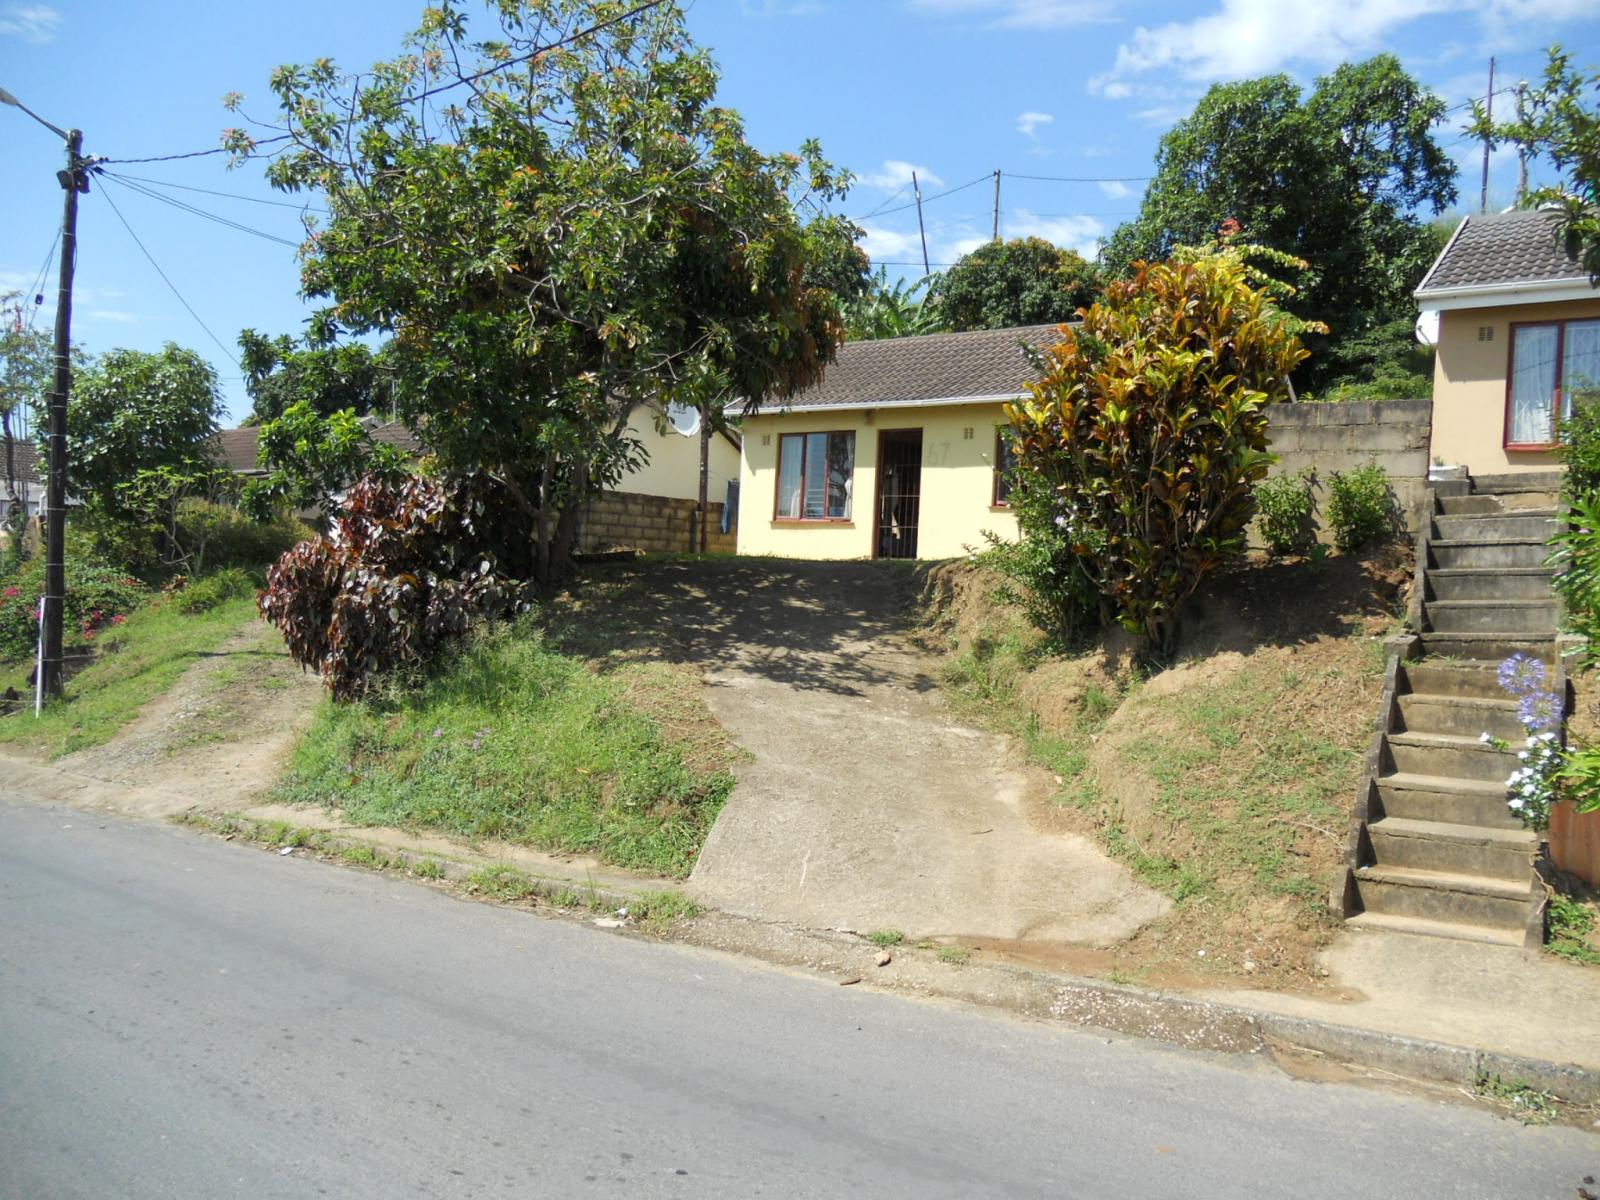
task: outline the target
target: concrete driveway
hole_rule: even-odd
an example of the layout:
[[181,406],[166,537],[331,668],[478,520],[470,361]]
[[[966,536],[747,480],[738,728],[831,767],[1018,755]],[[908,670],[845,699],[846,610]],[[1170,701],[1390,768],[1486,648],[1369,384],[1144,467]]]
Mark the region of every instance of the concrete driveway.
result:
[[738,770],[738,785],[708,838],[688,887],[695,896],[724,910],[812,927],[900,931],[911,937],[1010,939],[1103,946],[1122,941],[1169,906],[1083,838],[1044,832],[1027,815],[1046,803],[1054,783],[1003,738],[953,721],[935,688],[936,663],[908,637],[914,576],[908,564],[731,560],[645,565],[662,643],[703,669],[711,710],[753,759]]

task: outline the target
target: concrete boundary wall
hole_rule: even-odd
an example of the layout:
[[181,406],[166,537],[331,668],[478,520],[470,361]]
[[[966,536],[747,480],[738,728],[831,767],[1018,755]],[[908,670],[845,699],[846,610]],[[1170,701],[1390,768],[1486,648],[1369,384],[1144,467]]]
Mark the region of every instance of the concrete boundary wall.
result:
[[[581,554],[620,549],[631,549],[654,553],[686,553],[695,550],[696,501],[668,497],[607,491],[600,494],[586,505],[580,517],[578,549]],[[707,550],[714,553],[733,553],[736,548],[736,529],[731,527],[727,534],[721,533],[722,502],[711,502],[707,520]]]
[[1333,540],[1323,512],[1328,496],[1329,477],[1376,461],[1386,471],[1407,529],[1414,534],[1421,525],[1429,468],[1429,449],[1433,406],[1431,400],[1400,400],[1362,403],[1290,403],[1273,405],[1269,410],[1269,450],[1280,459],[1269,472],[1272,477],[1310,470],[1316,479],[1314,494],[1320,541]]

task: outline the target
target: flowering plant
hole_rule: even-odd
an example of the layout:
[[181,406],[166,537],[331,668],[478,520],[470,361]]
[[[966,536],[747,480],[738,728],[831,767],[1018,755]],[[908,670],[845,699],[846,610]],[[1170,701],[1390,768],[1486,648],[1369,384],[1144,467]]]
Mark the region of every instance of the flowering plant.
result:
[[[1502,662],[1497,673],[1500,686],[1517,700],[1517,716],[1527,735],[1525,746],[1516,752],[1520,764],[1507,780],[1508,806],[1531,829],[1542,830],[1548,827],[1550,807],[1557,798],[1558,780],[1567,755],[1558,736],[1564,715],[1563,697],[1547,688],[1548,671],[1543,661],[1525,654],[1514,654]],[[1485,732],[1480,740],[1498,750],[1510,750],[1510,744]]]

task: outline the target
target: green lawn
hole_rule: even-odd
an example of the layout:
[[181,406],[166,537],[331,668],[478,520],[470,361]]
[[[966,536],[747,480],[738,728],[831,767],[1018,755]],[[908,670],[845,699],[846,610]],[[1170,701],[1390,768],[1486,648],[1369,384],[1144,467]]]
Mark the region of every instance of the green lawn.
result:
[[553,652],[531,618],[478,635],[428,674],[364,702],[342,705],[324,702],[279,788],[279,798],[293,803],[333,805],[355,823],[437,830],[465,838],[498,838],[548,850],[591,854],[611,864],[676,877],[686,876],[732,784],[733,749],[699,700],[697,690],[680,670],[654,663],[597,674],[583,659]]
[[[125,623],[101,634],[97,660],[69,680],[63,698],[48,705],[42,717],[34,719],[30,703],[26,710],[0,719],[0,743],[44,749],[52,758],[105,743],[137,715],[142,706],[171,687],[185,670],[250,621],[256,609],[253,597],[238,597],[202,613],[181,613],[169,599],[159,598],[130,614]],[[0,690],[10,685],[31,697],[26,680],[31,664],[0,664]]]

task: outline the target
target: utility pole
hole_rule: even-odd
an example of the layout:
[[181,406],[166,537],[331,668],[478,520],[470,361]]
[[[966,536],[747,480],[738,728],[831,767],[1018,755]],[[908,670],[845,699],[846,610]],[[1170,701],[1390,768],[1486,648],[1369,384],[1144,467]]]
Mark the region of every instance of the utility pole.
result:
[[922,198],[916,172],[912,171],[912,180],[918,219],[925,276],[932,274],[929,264],[922,208]]
[[999,225],[1001,182],[1001,171],[997,168],[994,172],[994,195],[992,240],[996,242],[1000,241],[1000,229]]
[[[1487,213],[1490,164],[1490,138],[1485,135],[1483,149],[1480,212]],[[1491,57],[1489,65],[1489,81],[1486,99],[1486,115],[1488,123],[1492,123],[1496,59]]]
[[[1521,205],[1527,192],[1528,184],[1528,150],[1525,143],[1519,143],[1518,152],[1518,181],[1516,195],[1516,204]],[[1527,83],[1524,79],[1518,83],[1516,90],[1516,119],[1519,125],[1525,121],[1525,107]]]
[[83,134],[75,129],[67,133],[67,169],[57,174],[65,195],[55,332],[54,384],[48,407],[49,469],[46,498],[47,511],[46,566],[42,644],[42,694],[52,698],[61,696],[64,680],[63,634],[65,581],[64,546],[67,481],[67,407],[71,382],[70,335],[73,278],[75,266],[78,195],[88,191],[87,164],[81,156]]

